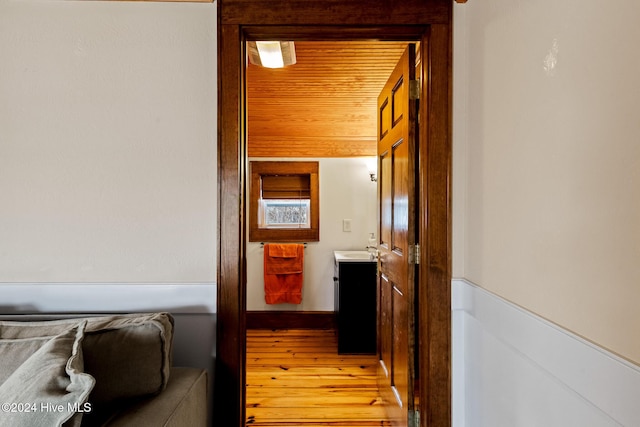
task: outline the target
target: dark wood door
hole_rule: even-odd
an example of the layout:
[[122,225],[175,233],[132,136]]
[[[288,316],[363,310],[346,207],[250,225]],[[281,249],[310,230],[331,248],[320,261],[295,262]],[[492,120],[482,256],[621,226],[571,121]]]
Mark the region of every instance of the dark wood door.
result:
[[415,267],[413,258],[416,241],[415,234],[416,147],[417,103],[411,95],[415,90],[415,44],[409,44],[378,98],[378,160],[379,164],[378,183],[379,223],[378,308],[378,346],[379,364],[378,377],[379,387],[390,419],[396,426],[406,426],[414,412],[414,289]]

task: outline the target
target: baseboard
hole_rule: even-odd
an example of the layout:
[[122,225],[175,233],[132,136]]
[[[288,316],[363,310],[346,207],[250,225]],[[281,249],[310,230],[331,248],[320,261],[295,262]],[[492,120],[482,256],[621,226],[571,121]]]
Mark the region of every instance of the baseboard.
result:
[[334,312],[324,311],[246,311],[246,325],[247,329],[335,329],[336,325]]

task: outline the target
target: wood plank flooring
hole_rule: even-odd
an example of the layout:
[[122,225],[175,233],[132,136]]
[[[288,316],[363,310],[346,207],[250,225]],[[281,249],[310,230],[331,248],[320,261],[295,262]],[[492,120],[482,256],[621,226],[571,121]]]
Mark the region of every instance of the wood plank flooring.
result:
[[337,355],[337,338],[334,330],[291,329],[287,330],[247,330],[247,347],[246,426],[283,426],[317,427],[324,426],[364,427],[392,425],[385,419],[384,409],[376,386],[376,357],[372,355]]

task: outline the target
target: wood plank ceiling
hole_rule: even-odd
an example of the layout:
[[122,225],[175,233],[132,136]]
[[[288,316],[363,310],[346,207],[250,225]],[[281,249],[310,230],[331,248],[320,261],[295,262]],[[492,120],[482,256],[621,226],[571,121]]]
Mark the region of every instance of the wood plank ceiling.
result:
[[297,63],[281,69],[270,69],[248,64],[247,73],[248,155],[252,157],[343,157],[376,155],[376,109],[377,97],[393,68],[406,47],[407,42],[333,41],[328,42],[300,41],[295,43]]

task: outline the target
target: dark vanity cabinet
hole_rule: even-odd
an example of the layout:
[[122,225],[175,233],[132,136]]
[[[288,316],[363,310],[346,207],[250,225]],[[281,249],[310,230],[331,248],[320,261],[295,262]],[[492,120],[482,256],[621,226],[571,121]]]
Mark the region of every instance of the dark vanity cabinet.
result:
[[342,261],[336,260],[334,271],[334,306],[337,323],[338,343],[338,353],[343,354],[353,353],[358,354],[376,354],[376,262],[370,261]]

